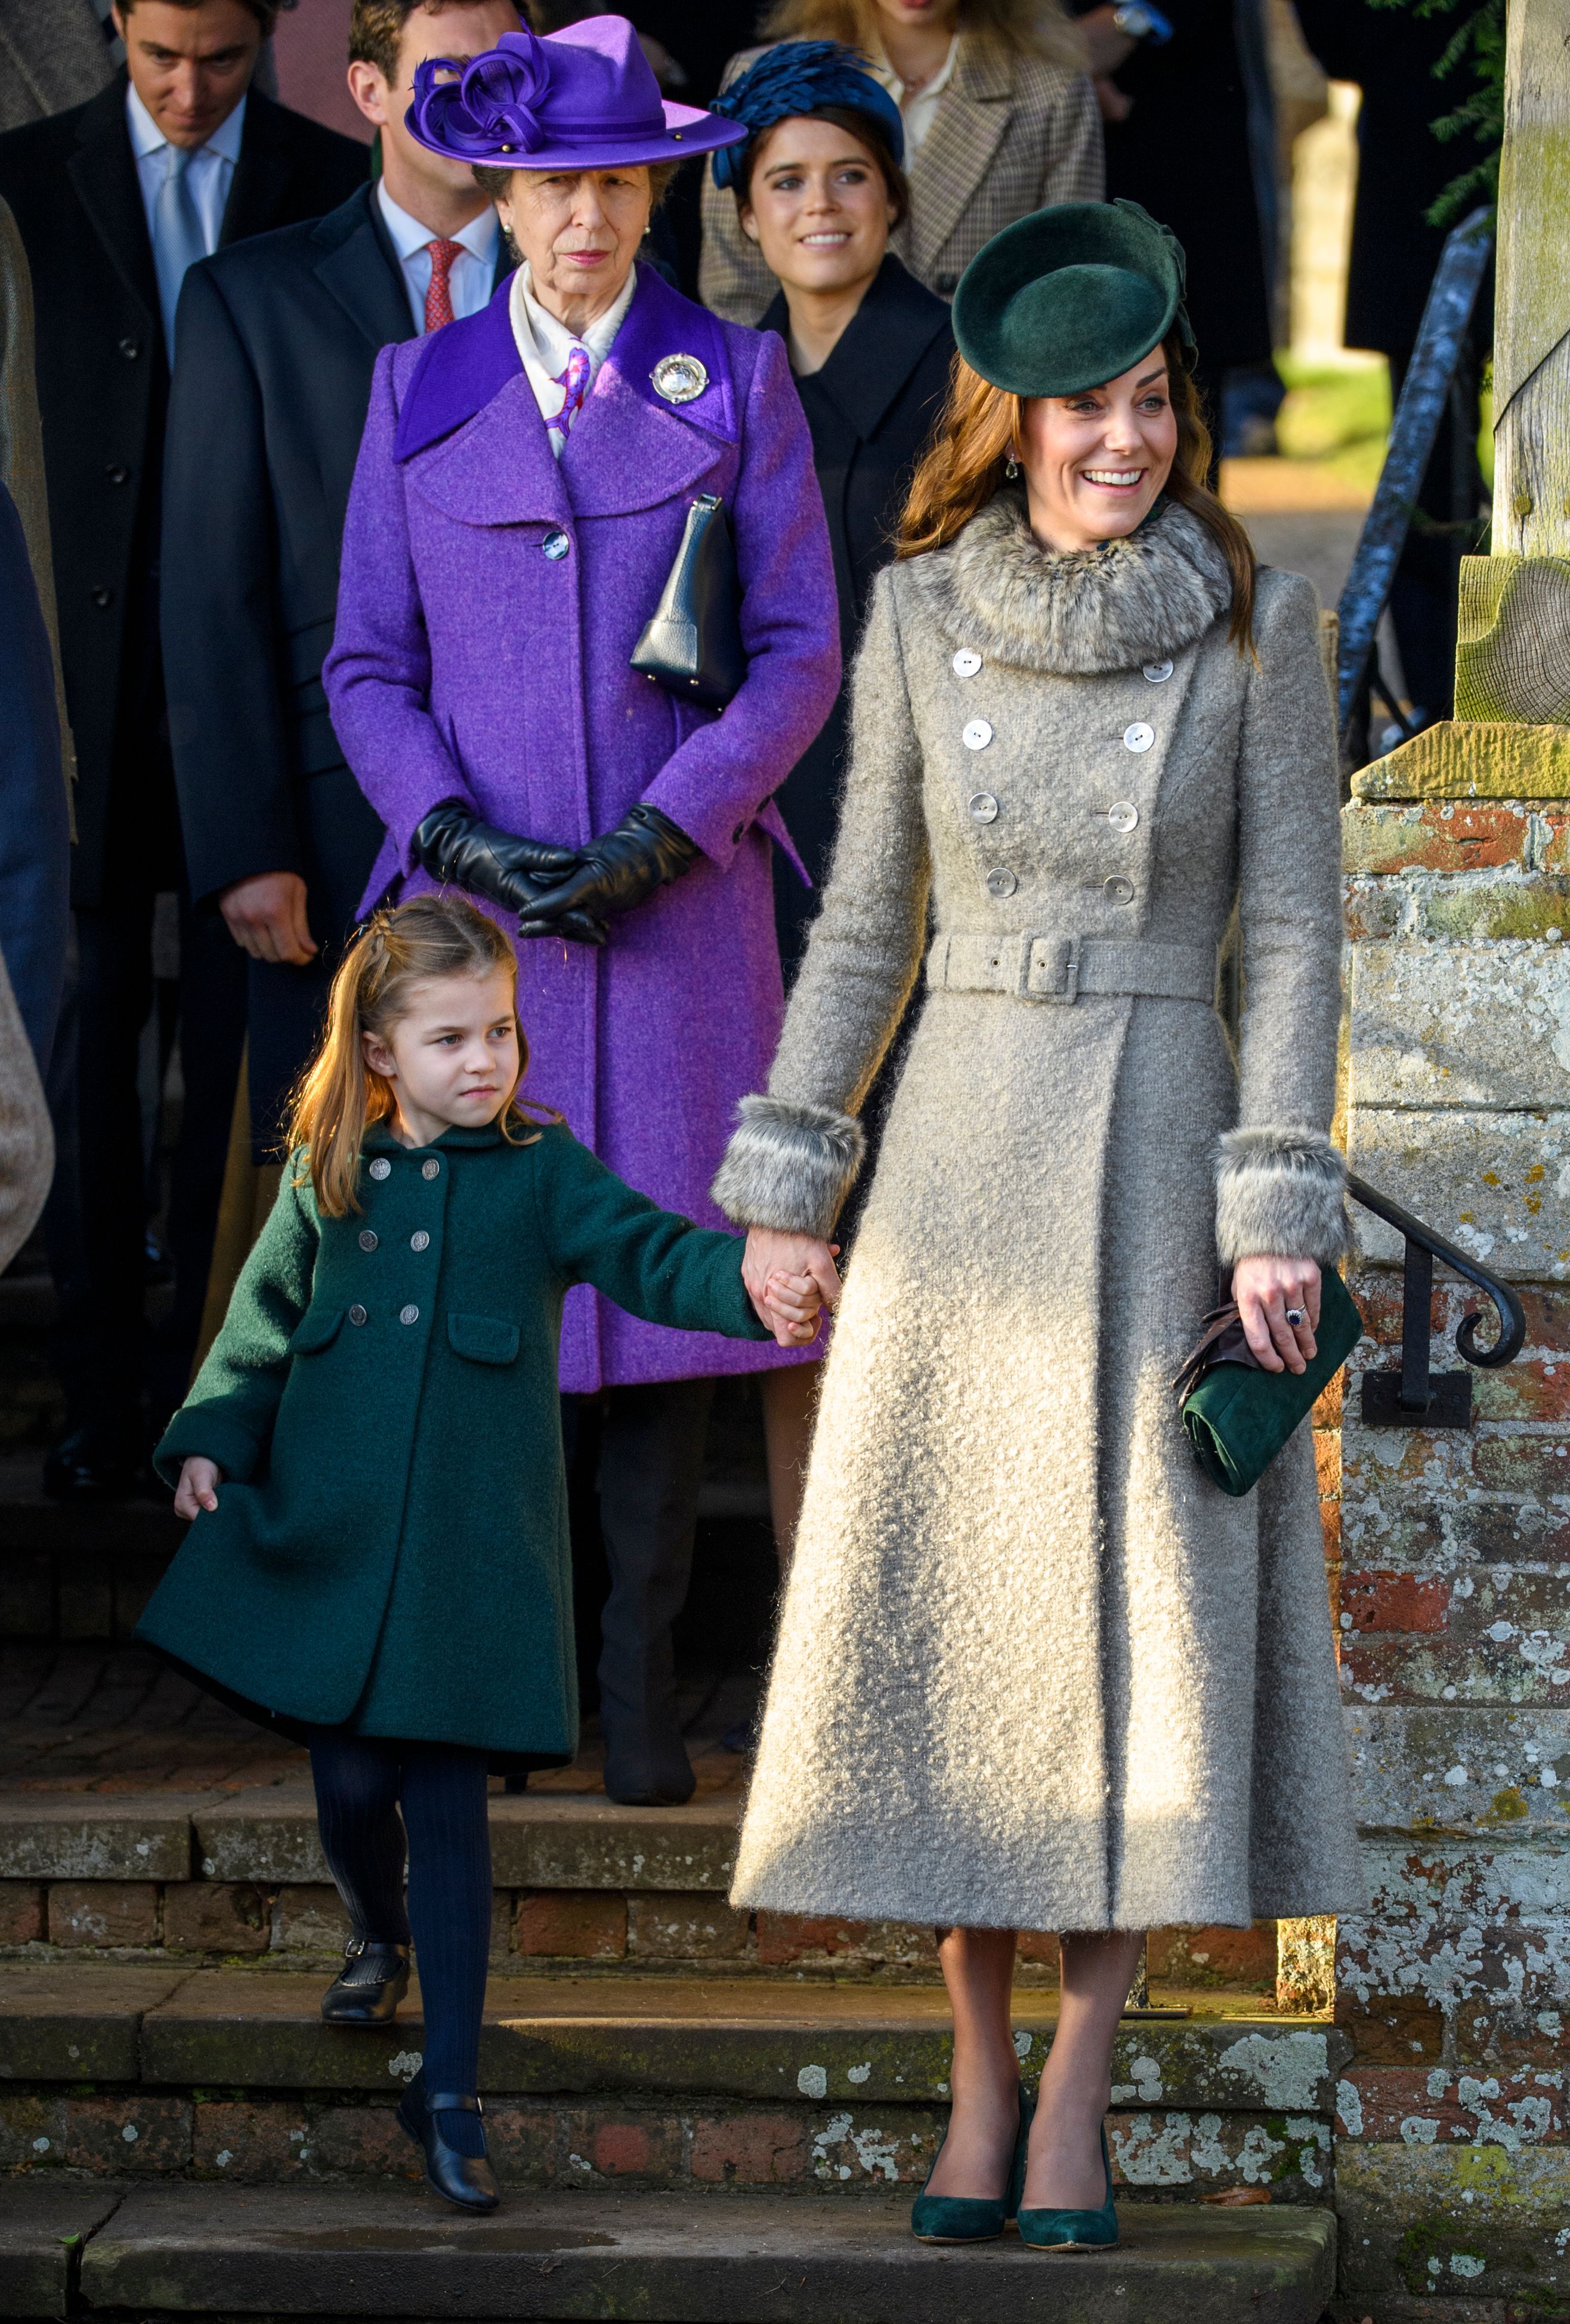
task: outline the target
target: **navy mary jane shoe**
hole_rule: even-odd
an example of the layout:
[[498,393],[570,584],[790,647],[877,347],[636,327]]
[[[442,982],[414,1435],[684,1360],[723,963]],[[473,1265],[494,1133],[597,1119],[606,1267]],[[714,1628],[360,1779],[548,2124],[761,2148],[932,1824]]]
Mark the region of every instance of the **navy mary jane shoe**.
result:
[[416,2076],[396,2109],[398,2123],[424,2152],[427,2181],[436,2192],[457,2208],[476,2213],[494,2211],[502,2200],[487,2157],[462,2155],[442,2137],[437,2117],[453,2111],[484,2116],[479,2098],[471,2095],[426,2092],[422,2076]]
[[364,2028],[383,2026],[392,2022],[411,1982],[408,1946],[379,1943],[353,1936],[346,1946],[346,1963],[323,1997],[320,2006],[323,2022],[332,2025]]
[[1069,2251],[1113,2247],[1120,2242],[1120,2229],[1114,2205],[1108,2143],[1104,2126],[1101,2136],[1106,2190],[1104,2203],[1096,2209],[1022,2209],[1018,2213],[1018,2228],[1021,2242],[1032,2250]]
[[[1036,2103],[1021,2086],[1019,2093],[1020,2122],[1007,2188],[997,2200],[931,2196],[924,2190],[913,2201],[910,2229],[916,2239],[929,2243],[961,2244],[997,2239],[1018,2213],[1024,2181],[1029,2135]],[[941,2146],[928,2176],[928,2184],[942,2153]]]

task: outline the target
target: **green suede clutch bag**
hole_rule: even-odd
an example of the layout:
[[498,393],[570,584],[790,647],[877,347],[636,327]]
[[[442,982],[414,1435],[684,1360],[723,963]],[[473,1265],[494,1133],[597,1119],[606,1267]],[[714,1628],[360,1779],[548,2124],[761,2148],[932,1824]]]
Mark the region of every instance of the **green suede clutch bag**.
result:
[[1322,1274],[1320,1322],[1316,1333],[1316,1354],[1303,1374],[1265,1372],[1248,1347],[1234,1305],[1217,1310],[1206,1318],[1207,1331],[1173,1384],[1182,1400],[1182,1419],[1200,1468],[1225,1494],[1239,1499],[1250,1492],[1356,1346],[1364,1329],[1358,1310],[1335,1270],[1326,1266]]

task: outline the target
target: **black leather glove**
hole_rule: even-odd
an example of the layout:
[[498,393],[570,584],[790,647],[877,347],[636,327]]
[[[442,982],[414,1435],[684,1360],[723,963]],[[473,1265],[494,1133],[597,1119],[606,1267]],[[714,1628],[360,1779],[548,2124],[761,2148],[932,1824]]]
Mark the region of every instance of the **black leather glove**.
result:
[[579,856],[577,868],[559,884],[544,891],[526,924],[520,923],[521,936],[565,933],[565,921],[586,915],[595,921],[634,908],[660,888],[685,873],[698,853],[697,845],[659,809],[640,801],[614,831],[593,842]]
[[[412,842],[415,859],[432,878],[484,897],[522,918],[532,914],[542,896],[577,870],[584,859],[580,851],[513,835],[485,823],[458,801],[448,800],[431,810],[418,827]],[[596,944],[604,943],[604,930],[575,914],[553,925],[553,933]]]

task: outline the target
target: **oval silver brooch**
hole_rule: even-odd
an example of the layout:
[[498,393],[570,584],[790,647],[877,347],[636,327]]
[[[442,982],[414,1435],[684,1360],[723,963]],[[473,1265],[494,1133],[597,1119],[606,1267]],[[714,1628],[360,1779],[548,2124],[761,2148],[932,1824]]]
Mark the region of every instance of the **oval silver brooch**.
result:
[[702,362],[691,355],[677,354],[662,357],[651,373],[651,381],[657,393],[664,400],[674,404],[684,404],[694,401],[705,392],[708,384],[708,374]]

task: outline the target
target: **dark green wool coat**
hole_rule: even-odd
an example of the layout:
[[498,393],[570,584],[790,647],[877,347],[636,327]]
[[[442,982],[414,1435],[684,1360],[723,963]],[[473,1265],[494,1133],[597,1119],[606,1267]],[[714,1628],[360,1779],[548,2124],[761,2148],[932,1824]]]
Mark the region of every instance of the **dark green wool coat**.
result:
[[577,1726],[567,1499],[557,1388],[558,1338],[565,1291],[584,1281],[642,1319],[674,1327],[764,1338],[741,1283],[741,1240],[663,1212],[603,1167],[565,1128],[552,1125],[530,1144],[510,1145],[496,1130],[449,1130],[432,1148],[408,1149],[382,1130],[366,1137],[358,1215],[320,1218],[310,1186],[286,1171],[275,1206],[238,1282],[221,1333],[154,1457],[171,1484],[188,1455],[206,1455],[223,1471],[216,1511],[201,1514],[147,1609],[136,1635],[289,1729],[348,1723],[359,1732],[559,1761],[575,1755]]

